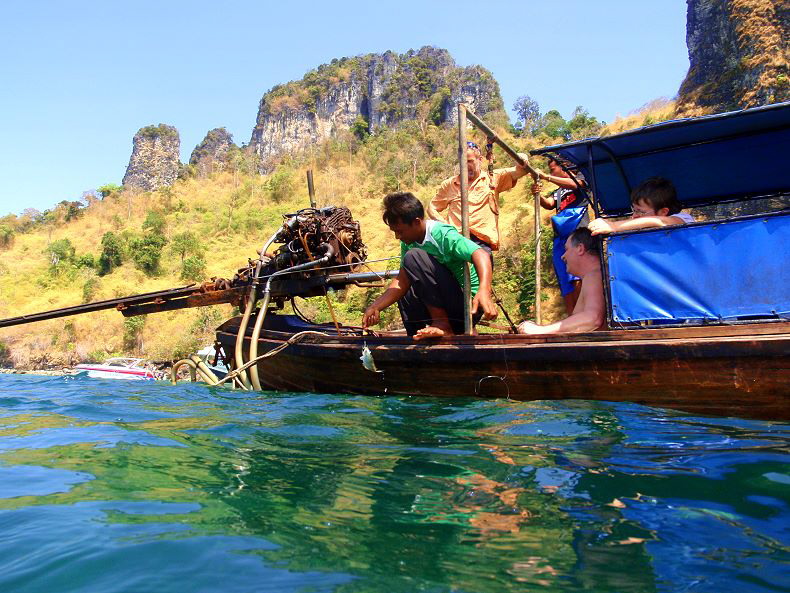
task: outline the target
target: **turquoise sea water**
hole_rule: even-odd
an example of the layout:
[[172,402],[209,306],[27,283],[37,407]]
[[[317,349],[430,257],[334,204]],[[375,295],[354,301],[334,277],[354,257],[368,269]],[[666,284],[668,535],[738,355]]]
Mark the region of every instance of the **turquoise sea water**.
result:
[[317,394],[247,394],[199,386],[0,375],[0,592],[335,592],[686,591],[790,591],[790,425],[777,423],[697,417],[639,406],[576,401],[519,403],[505,400],[386,398]]

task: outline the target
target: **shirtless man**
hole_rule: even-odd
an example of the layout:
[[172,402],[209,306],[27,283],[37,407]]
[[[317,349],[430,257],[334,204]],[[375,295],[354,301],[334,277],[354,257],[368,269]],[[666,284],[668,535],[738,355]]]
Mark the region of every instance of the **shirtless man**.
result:
[[678,200],[676,189],[670,180],[660,177],[653,177],[644,181],[631,192],[632,215],[630,219],[615,221],[599,218],[590,222],[588,226],[593,235],[608,234],[614,232],[679,225],[694,222],[694,218],[689,214],[681,211],[681,205]]
[[519,333],[535,335],[561,333],[581,333],[597,330],[605,323],[603,286],[600,265],[600,256],[598,244],[587,228],[577,228],[565,242],[565,251],[562,257],[569,273],[581,278],[581,291],[572,314],[562,321],[547,325],[538,325],[530,321],[523,321],[518,328]]

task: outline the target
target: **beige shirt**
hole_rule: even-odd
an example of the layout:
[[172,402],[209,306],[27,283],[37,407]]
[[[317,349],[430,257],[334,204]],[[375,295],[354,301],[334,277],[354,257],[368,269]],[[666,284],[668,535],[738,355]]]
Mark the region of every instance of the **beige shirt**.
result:
[[[499,193],[510,190],[516,185],[515,168],[496,169],[492,179],[489,175],[487,170],[482,170],[479,176],[470,185],[468,191],[469,224],[470,234],[475,236],[489,244],[495,250],[499,248],[498,213],[499,209],[498,200]],[[447,211],[448,222],[456,227],[460,232],[462,225],[460,179],[458,175],[443,181],[430,204],[439,212]]]

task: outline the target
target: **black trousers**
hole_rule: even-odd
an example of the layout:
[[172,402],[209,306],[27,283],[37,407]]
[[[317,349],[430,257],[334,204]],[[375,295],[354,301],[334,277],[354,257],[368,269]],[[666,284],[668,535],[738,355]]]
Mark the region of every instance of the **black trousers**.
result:
[[[432,318],[425,305],[445,309],[454,334],[464,334],[464,308],[462,288],[449,269],[422,249],[410,249],[403,257],[401,266],[410,280],[410,287],[407,293],[397,302],[407,334],[412,336],[419,330],[429,325]],[[477,314],[475,321],[479,320],[481,314]]]

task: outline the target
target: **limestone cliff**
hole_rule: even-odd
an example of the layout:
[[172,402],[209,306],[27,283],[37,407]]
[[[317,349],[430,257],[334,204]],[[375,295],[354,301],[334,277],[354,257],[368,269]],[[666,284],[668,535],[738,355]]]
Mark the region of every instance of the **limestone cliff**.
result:
[[790,29],[790,0],[687,0],[687,41],[690,65],[689,71],[679,91],[678,111],[682,115],[694,115],[706,112],[718,112],[790,100],[790,72],[788,68]]
[[204,175],[217,171],[223,170],[227,165],[231,149],[236,146],[233,141],[232,136],[225,128],[216,128],[209,131],[201,143],[196,146],[190,157],[189,164],[195,166],[199,174]]
[[264,163],[282,154],[297,151],[353,127],[357,134],[373,133],[382,126],[394,126],[406,120],[419,119],[439,125],[456,120],[456,102],[465,101],[478,114],[505,114],[498,85],[491,73],[479,66],[458,67],[449,53],[443,49],[424,47],[417,51],[410,50],[404,54],[389,52],[333,60],[306,74],[302,80],[274,87],[263,96],[249,146]]
[[140,129],[134,137],[132,154],[122,182],[125,187],[131,187],[141,189],[145,191],[154,191],[162,187],[172,185],[180,172],[181,166],[179,153],[180,147],[180,139],[178,130],[174,127],[163,124],[156,126],[148,126]]

